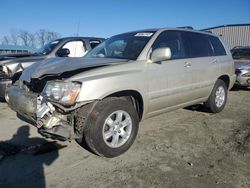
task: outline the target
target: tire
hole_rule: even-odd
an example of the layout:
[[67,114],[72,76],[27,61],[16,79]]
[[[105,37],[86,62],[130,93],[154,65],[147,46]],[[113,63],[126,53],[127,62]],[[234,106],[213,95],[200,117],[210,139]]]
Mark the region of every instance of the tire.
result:
[[216,113],[221,112],[224,108],[226,104],[227,100],[227,98],[228,90],[226,85],[224,81],[219,79],[218,79],[215,84],[213,89],[208,99],[205,103],[206,108],[212,113]]
[[136,137],[138,132],[139,122],[138,114],[134,107],[132,103],[122,98],[111,97],[103,100],[97,103],[94,108],[90,113],[87,118],[84,131],[84,135],[85,141],[91,150],[98,155],[111,158],[118,156],[127,151],[133,143]]

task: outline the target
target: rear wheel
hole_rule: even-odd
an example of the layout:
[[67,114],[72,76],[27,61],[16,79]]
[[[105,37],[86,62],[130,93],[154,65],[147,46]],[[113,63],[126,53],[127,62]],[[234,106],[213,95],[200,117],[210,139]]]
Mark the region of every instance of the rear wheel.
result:
[[219,79],[218,79],[215,84],[213,89],[208,99],[205,103],[205,105],[208,109],[209,111],[213,113],[217,113],[223,110],[226,104],[227,98],[227,94],[228,92],[227,87],[224,81]]
[[137,112],[134,107],[133,104],[125,99],[119,98],[107,98],[97,103],[92,112],[88,115],[86,125],[84,132],[84,137],[87,144],[96,154],[107,157],[115,157],[123,153],[128,150],[133,143],[136,137],[138,130],[139,120]]

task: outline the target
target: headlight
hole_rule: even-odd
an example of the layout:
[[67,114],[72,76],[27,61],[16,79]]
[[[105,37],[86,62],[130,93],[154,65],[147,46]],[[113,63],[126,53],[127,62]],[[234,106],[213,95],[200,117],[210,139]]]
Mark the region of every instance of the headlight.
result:
[[74,104],[77,97],[80,91],[81,87],[81,83],[77,82],[70,82],[54,81],[50,81],[52,82],[48,82],[43,90],[42,94],[52,101],[56,101],[63,104],[67,105],[71,105]]
[[242,77],[250,77],[250,72],[247,73],[243,74],[242,73]]

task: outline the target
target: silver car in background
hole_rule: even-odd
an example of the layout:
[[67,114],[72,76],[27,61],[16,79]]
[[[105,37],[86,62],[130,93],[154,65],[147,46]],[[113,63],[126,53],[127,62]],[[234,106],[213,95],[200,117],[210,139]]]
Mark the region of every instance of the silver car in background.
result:
[[248,87],[250,87],[250,46],[247,46],[243,47],[238,47],[232,50],[231,51],[235,64],[235,72],[237,77],[236,80],[236,85]]

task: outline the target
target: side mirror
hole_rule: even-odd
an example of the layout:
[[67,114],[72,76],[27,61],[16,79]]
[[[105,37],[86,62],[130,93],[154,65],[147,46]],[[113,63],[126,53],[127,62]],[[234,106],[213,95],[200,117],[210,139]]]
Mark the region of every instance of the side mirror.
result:
[[61,48],[63,49],[59,49],[57,52],[57,56],[62,57],[67,57],[70,53],[69,49],[67,48]]
[[171,59],[171,52],[170,48],[166,47],[162,47],[164,48],[158,48],[153,51],[151,57],[151,61],[153,62],[157,62]]

